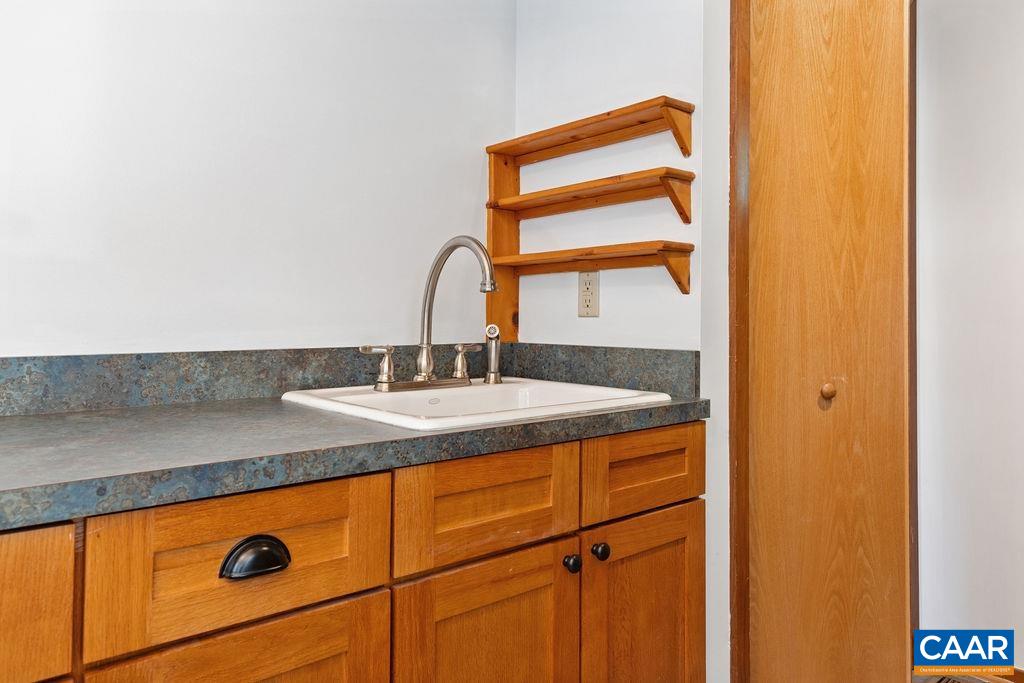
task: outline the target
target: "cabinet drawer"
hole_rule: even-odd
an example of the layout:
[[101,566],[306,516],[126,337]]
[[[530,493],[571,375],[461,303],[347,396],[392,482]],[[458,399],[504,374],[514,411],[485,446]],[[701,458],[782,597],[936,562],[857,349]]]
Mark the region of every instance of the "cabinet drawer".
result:
[[[388,579],[389,552],[390,474],[378,474],[90,518],[86,524],[84,658],[88,663],[384,584]],[[249,536],[271,534],[287,547],[291,563],[281,571],[234,580],[220,577],[222,563],[236,545]]]
[[393,588],[394,627],[393,667],[395,683],[476,683],[482,681],[552,682],[579,681],[579,617],[580,577],[563,567],[563,558],[579,553],[579,540],[570,537],[442,572]]
[[384,591],[320,607],[311,608],[266,622],[187,643],[88,673],[84,679],[90,683],[125,683],[141,681],[202,681],[210,683],[272,680],[276,682],[347,681],[373,683],[384,683],[389,680],[390,658],[390,601],[388,591]]
[[395,472],[394,525],[394,576],[400,577],[578,529],[579,513],[579,443],[571,442],[491,455],[405,468]]
[[705,426],[703,420],[684,424],[589,439],[582,442],[582,502],[581,523],[586,526],[702,495],[705,485]]
[[33,681],[62,675],[71,672],[72,615],[74,572],[74,527],[70,523],[27,531],[17,531],[0,534],[0,670],[3,681]]

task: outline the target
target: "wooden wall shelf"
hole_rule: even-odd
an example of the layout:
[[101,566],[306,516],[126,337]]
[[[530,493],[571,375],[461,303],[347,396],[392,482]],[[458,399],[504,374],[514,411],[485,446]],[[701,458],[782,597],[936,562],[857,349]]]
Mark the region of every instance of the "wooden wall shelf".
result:
[[692,244],[667,241],[647,241],[524,254],[494,257],[493,262],[497,269],[512,269],[516,277],[521,276],[565,272],[591,271],[612,269],[663,266],[667,269],[682,293],[688,294],[690,290],[689,257],[694,248]]
[[515,212],[516,220],[521,220],[629,202],[651,199],[665,196],[669,197],[684,223],[691,223],[691,196],[690,187],[695,175],[690,172],[664,167],[614,176],[510,197],[500,198],[487,204],[489,208]]
[[667,130],[671,131],[684,156],[690,156],[692,149],[692,114],[695,108],[692,104],[665,96],[655,98],[492,145],[486,148],[487,153],[511,156],[520,166],[653,134]]
[[503,340],[517,342],[519,321],[519,276],[544,273],[665,266],[683,294],[690,292],[690,244],[662,241],[621,244],[529,254],[520,254],[520,220],[668,196],[684,224],[691,222],[691,184],[695,177],[692,172],[662,167],[522,194],[520,188],[520,166],[670,130],[685,157],[691,155],[693,105],[664,95],[593,116],[488,146],[489,190],[487,206],[487,246],[494,262],[498,291],[487,294],[487,322],[498,324]]

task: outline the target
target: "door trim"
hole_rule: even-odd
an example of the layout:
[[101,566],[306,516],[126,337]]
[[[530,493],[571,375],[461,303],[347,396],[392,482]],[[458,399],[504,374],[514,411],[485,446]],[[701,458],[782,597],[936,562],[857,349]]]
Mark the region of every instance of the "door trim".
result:
[[750,0],[731,0],[730,27],[730,125],[729,286],[730,327],[729,350],[730,556],[730,605],[731,681],[738,682],[750,681],[749,638],[749,491],[747,435],[749,424],[748,384],[749,366],[749,299],[748,295],[750,94]]

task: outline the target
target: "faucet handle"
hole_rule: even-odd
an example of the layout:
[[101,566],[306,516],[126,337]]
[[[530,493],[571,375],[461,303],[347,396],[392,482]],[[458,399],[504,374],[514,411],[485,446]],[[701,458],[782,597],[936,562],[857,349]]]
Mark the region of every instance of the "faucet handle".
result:
[[372,355],[381,354],[382,358],[380,362],[378,374],[376,381],[379,384],[386,384],[394,381],[394,366],[392,356],[395,349],[394,345],[361,345],[358,350],[363,354]]
[[457,354],[455,361],[453,375],[453,379],[468,379],[469,375],[468,370],[468,364],[465,353],[470,352],[478,352],[482,350],[482,345],[477,343],[459,343],[454,345],[454,349]]

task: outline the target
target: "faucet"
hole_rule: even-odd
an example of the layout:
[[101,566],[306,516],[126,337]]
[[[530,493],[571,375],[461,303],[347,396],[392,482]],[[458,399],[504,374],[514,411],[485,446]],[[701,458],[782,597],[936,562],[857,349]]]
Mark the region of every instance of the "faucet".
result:
[[[480,263],[482,278],[479,290],[484,293],[497,291],[492,260],[484,245],[474,238],[463,235],[448,240],[437,254],[430,268],[422,301],[421,333],[417,363],[417,372],[412,381],[395,381],[392,355],[396,348],[391,345],[366,345],[359,347],[360,353],[382,355],[374,390],[385,392],[465,386],[471,386],[466,353],[480,351],[484,347],[475,343],[455,344],[457,354],[452,379],[436,379],[432,351],[432,316],[435,293],[440,274],[447,260],[456,249],[464,247],[474,253]],[[487,384],[500,384],[500,338],[498,326],[489,323],[485,331],[485,342],[487,350],[487,371],[483,381]]]
[[432,320],[433,306],[437,284],[442,270],[450,255],[461,246],[467,248],[477,257],[481,270],[480,292],[485,293],[496,291],[497,287],[495,282],[493,264],[490,256],[483,244],[473,237],[461,235],[447,241],[437,254],[430,268],[423,296],[419,350],[417,360],[417,371],[413,381],[426,381],[435,379],[434,364],[432,353]]

